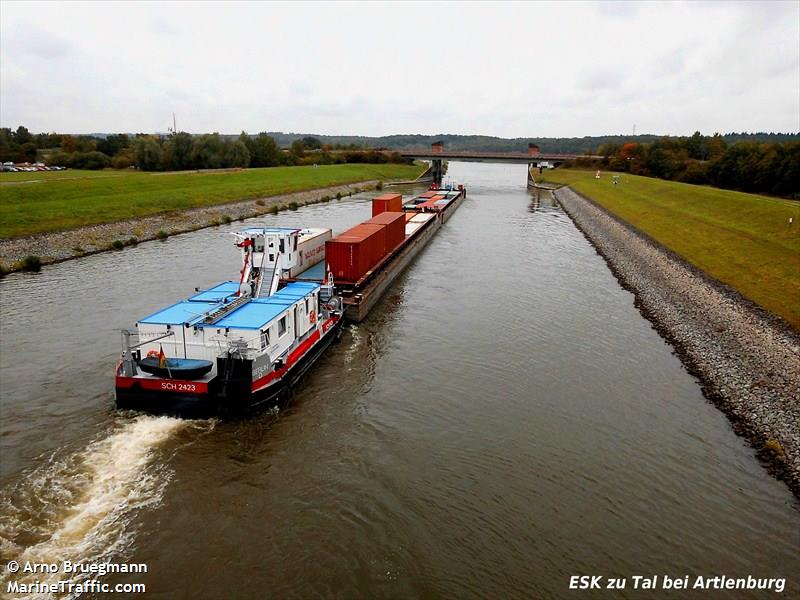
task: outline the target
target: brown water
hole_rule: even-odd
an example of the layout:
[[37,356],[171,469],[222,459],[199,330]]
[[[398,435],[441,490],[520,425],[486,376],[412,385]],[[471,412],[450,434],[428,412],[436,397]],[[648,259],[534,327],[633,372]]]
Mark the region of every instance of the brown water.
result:
[[[635,306],[593,249],[548,196],[537,201],[524,187],[525,169],[507,166],[451,164],[451,176],[469,186],[469,197],[364,323],[351,327],[312,371],[287,410],[237,422],[189,421],[114,412],[112,371],[119,352],[118,329],[199,287],[233,277],[239,262],[229,234],[237,223],[45,268],[40,274],[15,274],[0,281],[2,307],[0,367],[0,560],[147,562],[148,574],[105,578],[146,584],[151,595],[214,598],[557,598],[588,593],[567,591],[571,574],[789,577],[784,597],[800,597],[800,510],[785,486],[768,475]],[[368,194],[264,218],[270,224],[344,228],[369,216]],[[629,588],[622,592],[587,594],[591,597],[782,597],[771,592],[695,592],[649,594]],[[10,577],[0,568],[3,591]]]

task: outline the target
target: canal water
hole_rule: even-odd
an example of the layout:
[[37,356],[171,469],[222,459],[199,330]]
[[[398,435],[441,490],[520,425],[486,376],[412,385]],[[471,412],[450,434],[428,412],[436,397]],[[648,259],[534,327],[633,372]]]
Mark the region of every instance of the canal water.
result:
[[[15,274],[0,281],[2,308],[0,368],[0,583],[12,581],[4,566],[9,560],[146,562],[147,574],[106,576],[103,581],[143,583],[160,597],[389,598],[560,598],[568,595],[570,575],[789,577],[785,598],[800,595],[800,510],[785,486],[769,476],[646,320],[600,258],[549,195],[539,198],[525,189],[525,171],[518,166],[453,164],[451,178],[467,184],[470,196],[363,323],[351,326],[314,368],[287,409],[236,422],[188,421],[114,411],[112,377],[120,346],[118,329],[166,304],[236,274],[238,259],[230,234],[236,223],[44,268],[40,274]],[[347,227],[370,216],[369,193],[251,221],[282,225]],[[630,588],[612,597],[655,597]],[[764,597],[765,593],[738,591],[733,598]],[[673,595],[706,597],[699,591]]]

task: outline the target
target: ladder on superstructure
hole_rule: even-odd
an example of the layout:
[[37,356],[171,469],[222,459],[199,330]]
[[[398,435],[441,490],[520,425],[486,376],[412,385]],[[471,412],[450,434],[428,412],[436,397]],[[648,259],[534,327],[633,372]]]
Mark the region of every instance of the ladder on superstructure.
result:
[[212,324],[216,322],[245,304],[250,301],[251,298],[246,296],[240,296],[234,300],[205,315],[203,319],[203,324]]

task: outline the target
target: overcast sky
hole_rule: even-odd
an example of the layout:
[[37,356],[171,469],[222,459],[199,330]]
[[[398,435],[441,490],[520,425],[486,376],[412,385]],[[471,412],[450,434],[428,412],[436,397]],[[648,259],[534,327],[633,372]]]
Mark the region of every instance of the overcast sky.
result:
[[585,136],[635,132],[680,135],[736,131],[800,132],[800,2],[699,3],[500,3],[387,3],[113,3],[0,3],[0,126],[27,125],[32,131],[85,132],[166,132],[175,111],[179,129],[195,133],[273,130],[330,134],[469,133],[514,137]]

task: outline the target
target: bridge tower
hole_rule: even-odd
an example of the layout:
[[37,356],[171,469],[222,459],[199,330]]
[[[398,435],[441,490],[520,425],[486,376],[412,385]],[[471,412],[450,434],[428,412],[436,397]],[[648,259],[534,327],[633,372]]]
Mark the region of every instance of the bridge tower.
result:
[[[530,188],[536,187],[536,185],[533,176],[533,169],[535,165],[534,159],[540,155],[540,147],[536,144],[532,143],[528,143],[528,155],[531,159],[528,165],[527,176],[527,187]],[[541,168],[540,171],[541,174]]]
[[[443,167],[441,159],[432,159],[431,164],[431,169],[434,182],[437,186],[441,184],[443,177]],[[442,140],[432,143],[431,148],[432,153],[437,154],[442,154],[444,151],[444,144]]]

